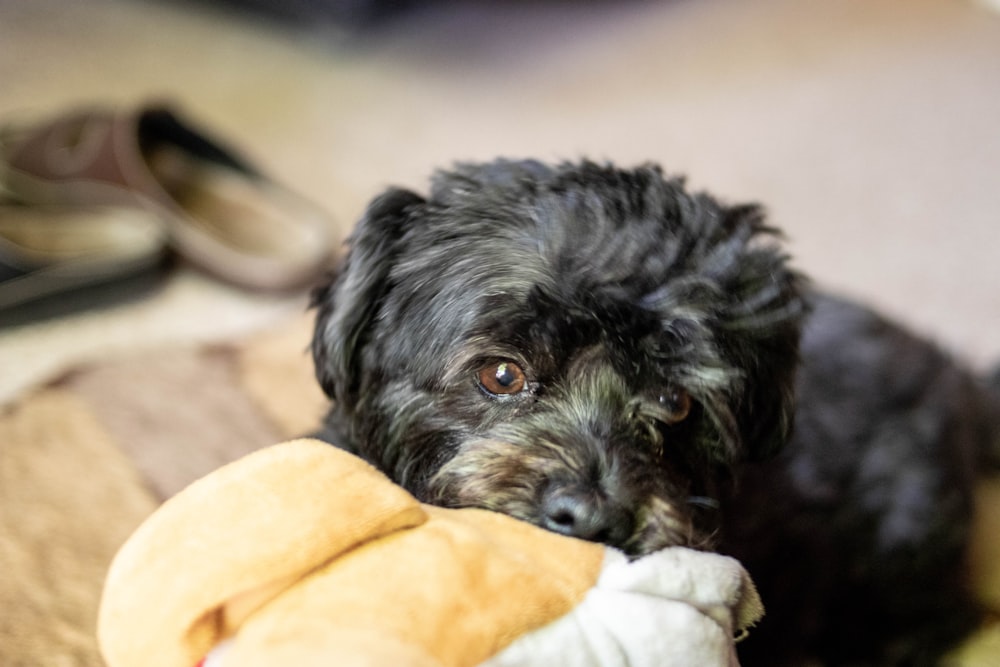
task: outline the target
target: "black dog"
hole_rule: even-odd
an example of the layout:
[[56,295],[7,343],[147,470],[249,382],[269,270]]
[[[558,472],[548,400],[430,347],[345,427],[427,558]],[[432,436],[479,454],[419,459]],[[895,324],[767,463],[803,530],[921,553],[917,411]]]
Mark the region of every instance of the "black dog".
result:
[[[961,575],[975,469],[998,461],[999,410],[993,398],[935,349],[859,308],[812,293],[789,265],[759,207],[727,207],[705,194],[691,194],[653,166],[626,171],[587,162],[550,167],[536,162],[497,162],[438,173],[429,197],[392,189],[374,201],[356,230],[342,272],[314,295],[319,314],[313,346],[318,380],[334,401],[326,426],[329,440],[364,457],[426,503],[494,509],[561,533],[607,543],[637,557],[674,544],[714,549],[740,557],[760,587],[769,615],[740,651],[746,664],[933,664],[941,651],[972,627],[978,615]],[[787,447],[794,414],[799,426]]]

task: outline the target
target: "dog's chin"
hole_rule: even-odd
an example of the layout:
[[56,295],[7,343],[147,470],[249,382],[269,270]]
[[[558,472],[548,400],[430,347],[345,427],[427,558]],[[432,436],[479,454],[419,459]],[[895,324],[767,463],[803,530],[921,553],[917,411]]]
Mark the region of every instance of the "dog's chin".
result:
[[[540,444],[527,448],[519,444],[491,439],[480,439],[464,443],[457,454],[443,465],[429,478],[422,494],[424,501],[444,507],[461,508],[471,507],[499,512],[555,532],[581,537],[553,522],[543,509],[546,492],[553,489],[559,492],[565,485],[567,470],[572,470],[572,462],[567,462],[565,448]],[[632,507],[622,508],[623,520],[609,530],[581,538],[603,543],[620,550],[633,559],[671,546],[708,547],[710,539],[696,531],[691,515],[681,504],[664,497],[648,494]]]

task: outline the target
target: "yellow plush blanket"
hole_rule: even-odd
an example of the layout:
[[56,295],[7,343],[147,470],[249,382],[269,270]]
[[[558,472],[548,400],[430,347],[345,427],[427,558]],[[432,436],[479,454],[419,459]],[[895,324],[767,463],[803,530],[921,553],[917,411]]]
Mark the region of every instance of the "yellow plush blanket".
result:
[[631,562],[610,548],[552,534],[505,516],[481,510],[447,510],[423,505],[358,458],[316,440],[298,440],[261,450],[204,477],[168,501],[138,529],[114,559],[105,588],[99,619],[99,643],[109,666],[192,667],[206,657],[220,666],[307,665],[461,666],[484,665],[735,665],[734,638],[762,616],[761,603],[744,569],[730,558],[677,547]]

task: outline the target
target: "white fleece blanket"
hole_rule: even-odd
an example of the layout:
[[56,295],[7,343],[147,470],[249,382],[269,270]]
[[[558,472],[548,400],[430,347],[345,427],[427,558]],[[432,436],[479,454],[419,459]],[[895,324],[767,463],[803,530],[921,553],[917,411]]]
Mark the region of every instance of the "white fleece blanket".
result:
[[630,562],[620,553],[607,548],[602,572],[595,586],[578,606],[567,615],[536,631],[521,638],[495,657],[483,663],[484,667],[558,666],[569,667],[661,667],[666,665],[707,666],[738,666],[733,638],[759,619],[763,609],[749,577],[737,561],[727,557],[677,547]]

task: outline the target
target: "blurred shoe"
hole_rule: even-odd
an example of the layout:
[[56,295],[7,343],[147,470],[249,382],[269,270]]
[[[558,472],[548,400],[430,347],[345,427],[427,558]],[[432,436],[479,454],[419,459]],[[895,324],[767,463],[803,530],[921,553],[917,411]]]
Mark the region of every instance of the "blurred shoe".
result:
[[[45,310],[51,312],[69,312],[92,304],[90,289],[113,282],[126,284],[120,292],[126,292],[129,284],[141,282],[139,277],[155,272],[162,264],[166,255],[166,235],[162,222],[148,211],[132,208],[90,207],[58,208],[0,205],[0,325],[11,325],[16,311],[46,301]],[[24,320],[18,312],[18,323]]]
[[170,245],[181,256],[214,275],[247,288],[282,289],[304,286],[327,268],[333,249],[333,226],[327,215],[314,205],[262,175],[255,167],[163,106],[151,106],[132,111],[82,109],[31,127],[8,127],[0,130],[0,189],[5,197],[28,205],[91,206],[104,205],[141,207],[156,214],[166,225]]

